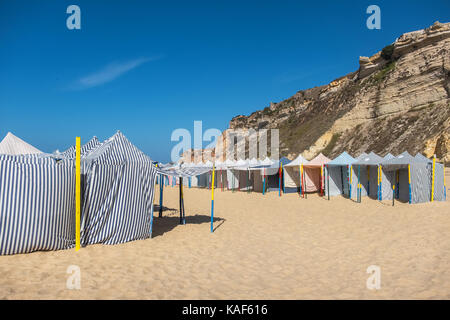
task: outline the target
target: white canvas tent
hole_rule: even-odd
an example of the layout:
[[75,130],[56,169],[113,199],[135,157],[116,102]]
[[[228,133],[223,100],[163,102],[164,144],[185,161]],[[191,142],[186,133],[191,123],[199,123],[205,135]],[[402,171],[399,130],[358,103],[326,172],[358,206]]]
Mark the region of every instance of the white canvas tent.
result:
[[0,154],[13,155],[19,155],[36,154],[40,154],[43,152],[36,148],[14,135],[9,131],[4,138],[0,143]]
[[301,178],[300,174],[301,170],[301,166],[309,163],[309,161],[304,158],[299,154],[298,157],[283,167],[284,179],[284,187],[285,185],[284,192],[287,193],[293,193],[297,192],[301,193]]

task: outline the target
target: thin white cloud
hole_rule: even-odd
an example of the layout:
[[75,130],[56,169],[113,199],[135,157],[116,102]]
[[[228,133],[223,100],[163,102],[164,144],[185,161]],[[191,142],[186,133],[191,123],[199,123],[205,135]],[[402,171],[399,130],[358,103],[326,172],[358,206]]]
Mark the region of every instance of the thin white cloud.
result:
[[115,62],[110,64],[98,71],[83,77],[76,81],[72,89],[85,89],[95,87],[112,81],[116,79],[122,75],[138,67],[147,62],[157,60],[161,58],[161,55],[156,57],[146,58],[141,58],[128,61],[120,63]]

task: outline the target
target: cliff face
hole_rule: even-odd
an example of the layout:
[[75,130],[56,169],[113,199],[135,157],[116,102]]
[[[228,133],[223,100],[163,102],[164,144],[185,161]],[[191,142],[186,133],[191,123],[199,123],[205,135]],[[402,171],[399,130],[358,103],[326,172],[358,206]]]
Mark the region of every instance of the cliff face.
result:
[[450,161],[450,23],[442,24],[437,22],[427,29],[403,34],[391,45],[371,57],[360,57],[360,69],[334,81],[327,85],[297,92],[294,96],[247,116],[236,116],[230,122],[230,129],[250,128],[261,129],[278,128],[280,136],[280,153],[291,158],[300,153],[309,158],[321,152],[330,157],[335,157],[345,150],[355,155],[365,151],[373,151],[382,155],[389,152],[397,154],[406,150],[411,153],[422,152],[429,157],[435,153],[440,160]]

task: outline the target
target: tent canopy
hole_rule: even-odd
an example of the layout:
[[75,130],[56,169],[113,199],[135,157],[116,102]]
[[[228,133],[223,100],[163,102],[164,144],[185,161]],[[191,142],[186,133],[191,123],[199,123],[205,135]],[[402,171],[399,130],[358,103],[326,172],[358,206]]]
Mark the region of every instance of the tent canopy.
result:
[[86,156],[82,159],[88,163],[93,162],[109,164],[121,164],[125,162],[151,162],[153,165],[153,162],[150,157],[145,154],[135,146],[118,130],[117,133],[102,143],[85,155]]
[[383,158],[383,161],[389,160],[395,158],[395,156],[394,156],[390,153],[386,154]]
[[330,159],[325,156],[321,153],[320,154],[310,161],[309,162],[309,163],[303,166],[307,167],[320,167],[327,163],[331,161]]
[[367,153],[363,152],[363,153],[359,155],[359,156],[354,159],[357,161],[358,161],[362,159],[368,155]]
[[418,160],[412,156],[406,151],[404,152],[398,156],[391,159],[385,160],[384,160],[380,163],[384,166],[395,165],[407,165],[409,164],[418,162]]
[[[91,151],[96,148],[101,144],[96,136],[94,136],[94,137],[87,142],[87,143],[80,147],[80,153],[81,157],[85,156],[87,154]],[[60,156],[67,159],[75,159],[76,157],[76,150],[75,146],[71,146],[70,148],[63,152],[55,155],[56,156]]]
[[304,158],[300,153],[297,158],[293,160],[289,163],[284,166],[287,167],[295,167],[299,166],[303,164],[304,165],[310,162]]
[[367,155],[356,161],[353,165],[367,165],[365,166],[372,165],[376,165],[380,164],[383,160],[383,158],[372,152]]
[[0,154],[14,155],[37,154],[43,153],[41,151],[26,142],[14,135],[9,131],[4,138],[0,143]]
[[430,159],[426,157],[420,153],[417,153],[414,158],[419,162],[431,163],[434,162]]
[[339,156],[327,163],[328,166],[344,166],[353,164],[356,160],[346,152],[344,150]]

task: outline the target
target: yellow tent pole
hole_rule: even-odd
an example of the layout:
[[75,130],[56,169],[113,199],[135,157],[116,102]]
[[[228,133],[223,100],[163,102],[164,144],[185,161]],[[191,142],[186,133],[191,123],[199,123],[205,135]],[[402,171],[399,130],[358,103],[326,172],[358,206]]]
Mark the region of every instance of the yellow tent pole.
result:
[[436,156],[435,154],[433,158],[432,173],[432,187],[431,198],[431,202],[435,201],[434,200],[434,193],[435,177],[435,168],[436,160]]
[[323,187],[324,182],[324,178],[323,173],[324,169],[323,171],[323,164],[321,167],[321,195],[323,195],[324,185]]
[[80,248],[80,222],[81,200],[81,179],[80,168],[81,162],[80,158],[81,148],[81,142],[80,137],[76,137],[76,159],[75,164],[76,170],[76,174],[75,197],[75,203],[76,207],[75,216],[76,248],[77,252]]
[[382,182],[382,167],[380,164],[380,185]]

